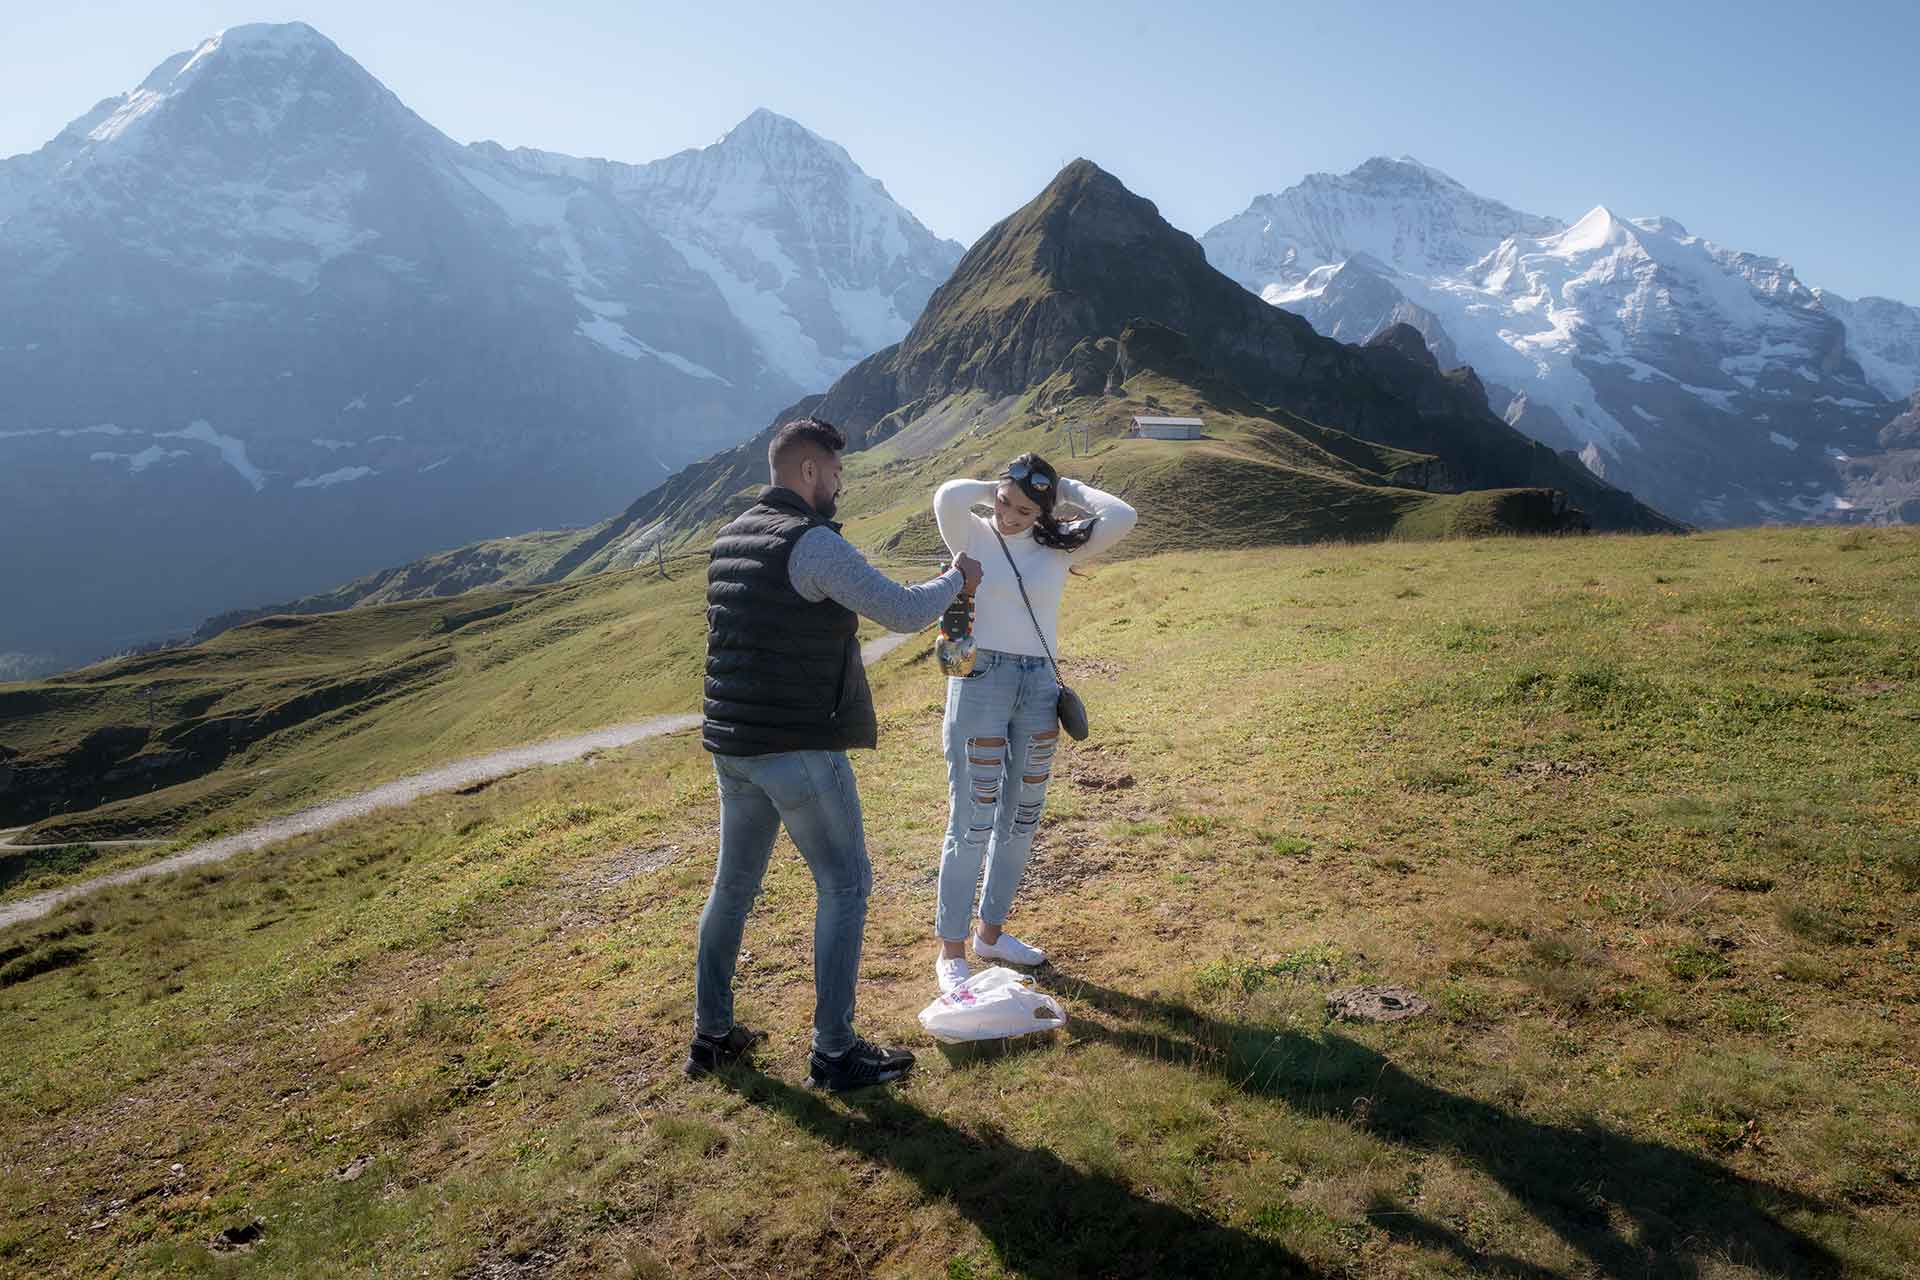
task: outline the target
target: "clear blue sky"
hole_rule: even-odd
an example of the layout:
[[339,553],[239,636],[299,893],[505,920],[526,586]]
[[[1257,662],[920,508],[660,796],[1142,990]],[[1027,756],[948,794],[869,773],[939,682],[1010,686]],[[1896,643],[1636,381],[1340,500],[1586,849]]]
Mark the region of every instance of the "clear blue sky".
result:
[[0,0],[0,156],[36,148],[98,99],[131,87],[166,56],[229,24],[298,18],[318,27],[448,135],[641,162],[710,140],[763,104],[837,141],[936,232],[967,243],[1036,192],[1064,161],[1085,154],[1155,201],[1172,222],[1195,234],[1314,170],[1347,171],[1371,154],[1412,154],[1483,193],[1531,211],[1572,218],[1603,202],[1622,215],[1666,214],[1719,244],[1787,258],[1806,283],[1920,303],[1920,97],[1914,86],[1920,10],[1908,3],[1759,4],[1696,0],[1559,5],[1372,3],[912,3],[836,7],[743,0],[659,5],[629,0],[560,0],[561,15],[505,0],[434,6],[399,0],[322,0],[288,9],[285,0],[75,0],[63,5]]

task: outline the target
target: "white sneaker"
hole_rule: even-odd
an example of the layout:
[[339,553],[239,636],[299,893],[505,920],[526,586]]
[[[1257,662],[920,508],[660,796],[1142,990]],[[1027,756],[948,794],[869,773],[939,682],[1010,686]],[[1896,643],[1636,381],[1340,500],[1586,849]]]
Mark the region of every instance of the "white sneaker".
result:
[[965,983],[971,975],[969,966],[964,957],[941,957],[936,958],[934,966],[935,974],[940,991],[944,995],[950,993]]
[[999,960],[1022,966],[1038,966],[1046,961],[1046,954],[1043,950],[1029,945],[1003,930],[995,942],[989,943],[982,940],[977,932],[973,936],[973,949],[976,956],[985,959]]

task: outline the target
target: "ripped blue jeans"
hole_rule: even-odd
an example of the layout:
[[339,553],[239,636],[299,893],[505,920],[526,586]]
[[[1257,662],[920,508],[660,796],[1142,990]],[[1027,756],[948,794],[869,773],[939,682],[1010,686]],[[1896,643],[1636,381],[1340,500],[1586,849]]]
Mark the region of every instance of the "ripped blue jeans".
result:
[[944,748],[949,771],[950,815],[939,870],[936,930],[944,941],[964,940],[969,934],[975,890],[984,860],[987,872],[979,903],[979,919],[994,926],[1004,923],[1030,855],[1058,745],[1057,684],[1047,659],[979,648],[971,675],[949,679],[944,725]]

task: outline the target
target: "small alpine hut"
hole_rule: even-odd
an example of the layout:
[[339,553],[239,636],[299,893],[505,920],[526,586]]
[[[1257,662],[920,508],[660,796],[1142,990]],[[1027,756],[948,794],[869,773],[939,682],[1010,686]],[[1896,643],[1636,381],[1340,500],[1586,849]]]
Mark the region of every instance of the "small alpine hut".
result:
[[1139,438],[1182,440],[1194,440],[1202,438],[1204,431],[1203,419],[1196,417],[1161,417],[1136,415],[1132,419],[1132,436]]

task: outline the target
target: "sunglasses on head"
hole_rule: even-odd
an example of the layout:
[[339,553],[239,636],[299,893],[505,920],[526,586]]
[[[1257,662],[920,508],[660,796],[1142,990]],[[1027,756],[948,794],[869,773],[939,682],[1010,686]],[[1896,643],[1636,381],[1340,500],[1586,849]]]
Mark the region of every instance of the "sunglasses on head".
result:
[[1026,460],[1020,459],[1009,464],[1006,473],[1008,478],[1043,492],[1052,488],[1052,477],[1039,470]]

